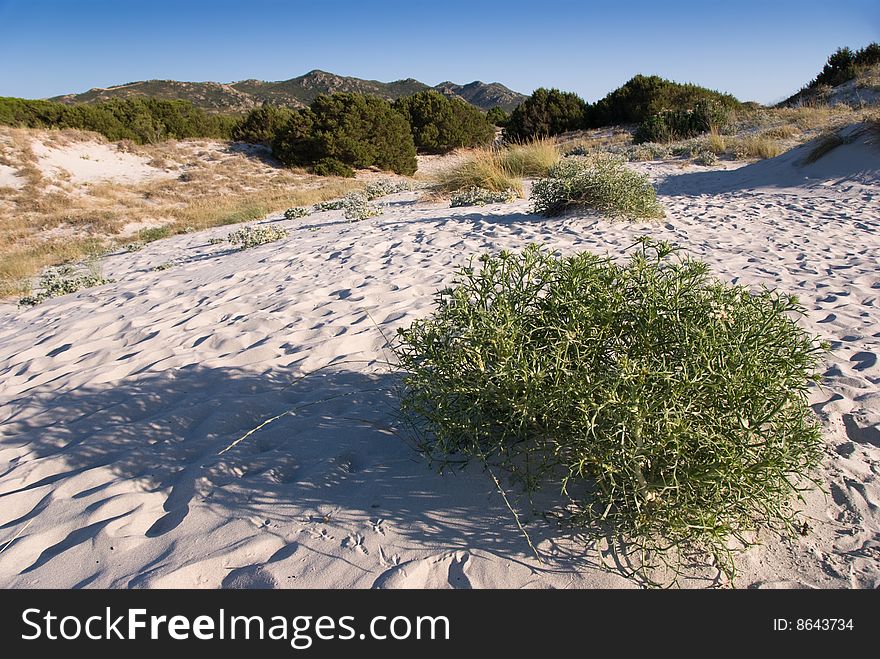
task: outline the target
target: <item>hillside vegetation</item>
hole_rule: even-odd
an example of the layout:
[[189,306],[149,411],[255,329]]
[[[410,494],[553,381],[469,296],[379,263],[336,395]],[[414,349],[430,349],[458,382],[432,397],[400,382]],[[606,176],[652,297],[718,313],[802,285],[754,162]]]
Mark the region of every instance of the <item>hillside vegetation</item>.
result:
[[181,139],[203,137],[229,139],[238,121],[237,117],[210,114],[187,101],[144,98],[116,99],[100,103],[71,105],[50,101],[0,97],[0,124],[20,128],[41,128],[74,129],[98,132],[111,141],[130,140],[138,144],[153,143],[171,139]]

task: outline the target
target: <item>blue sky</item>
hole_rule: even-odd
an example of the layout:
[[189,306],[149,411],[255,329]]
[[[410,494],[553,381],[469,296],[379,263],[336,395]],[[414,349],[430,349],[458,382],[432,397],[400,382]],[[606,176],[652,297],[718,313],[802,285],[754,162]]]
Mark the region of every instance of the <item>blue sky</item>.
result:
[[474,0],[302,1],[155,0],[0,0],[0,95],[38,98],[151,78],[226,82],[249,78],[284,80],[317,68],[341,74],[387,81],[411,76],[432,85],[447,79],[461,83],[476,79],[500,82],[526,94],[541,86],[573,90],[592,102],[640,71],[729,91],[744,100],[775,101],[793,92],[815,75],[833,50],[842,45],[858,47],[880,39],[880,3],[876,0],[828,0],[821,2],[783,0],[703,2],[622,0],[614,2],[578,2],[573,0],[487,1]]

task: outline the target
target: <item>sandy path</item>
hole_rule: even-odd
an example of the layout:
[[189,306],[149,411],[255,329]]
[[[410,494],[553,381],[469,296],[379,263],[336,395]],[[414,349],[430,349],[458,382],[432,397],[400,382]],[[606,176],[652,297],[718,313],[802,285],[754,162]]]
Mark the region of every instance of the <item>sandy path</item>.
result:
[[[429,311],[433,294],[471,253],[541,243],[564,252],[587,249],[619,254],[643,233],[675,241],[710,264],[720,277],[754,286],[769,285],[798,294],[811,313],[803,324],[833,344],[822,388],[814,391],[812,401],[824,424],[828,447],[824,470],[828,493],[808,496],[812,535],[750,549],[741,559],[741,586],[875,587],[880,584],[880,366],[879,187],[870,179],[808,182],[796,188],[762,184],[754,170],[709,173],[646,163],[658,183],[668,217],[660,223],[614,223],[589,215],[547,219],[528,214],[528,203],[457,209],[417,201],[413,192],[389,197],[385,215],[351,224],[335,210],[292,221],[269,219],[292,230],[284,241],[241,252],[208,243],[228,228],[182,236],[105,259],[104,274],[117,282],[20,311],[0,306],[0,543],[30,524],[0,559],[0,586],[187,587],[396,587],[554,587],[631,586],[634,582],[596,568],[596,558],[551,540],[556,532],[525,508],[527,527],[548,561],[536,563],[492,483],[478,471],[440,476],[429,470],[400,436],[394,415],[393,378],[384,371],[383,335]],[[260,420],[289,409],[297,409],[225,454],[218,452]],[[299,375],[330,364],[336,367],[297,381]],[[153,265],[174,261],[172,269],[154,273]]]

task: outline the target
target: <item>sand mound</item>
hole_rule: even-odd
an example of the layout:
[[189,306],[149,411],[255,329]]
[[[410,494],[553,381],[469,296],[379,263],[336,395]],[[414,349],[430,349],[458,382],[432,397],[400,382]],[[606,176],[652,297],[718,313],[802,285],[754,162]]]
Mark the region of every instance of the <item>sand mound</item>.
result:
[[871,128],[865,124],[855,124],[845,127],[836,133],[843,143],[823,155],[814,162],[810,162],[810,156],[824,137],[817,138],[790,150],[779,156],[733,169],[718,171],[707,171],[668,177],[660,183],[660,192],[666,194],[713,194],[770,188],[809,188],[835,186],[843,188],[851,185],[875,187],[880,183],[880,131]]
[[38,165],[44,177],[50,180],[65,179],[74,184],[92,183],[101,181],[132,184],[167,175],[163,170],[150,166],[146,157],[120,150],[118,145],[104,142],[92,141],[71,142],[58,146],[35,139],[32,143],[32,150],[38,161]]

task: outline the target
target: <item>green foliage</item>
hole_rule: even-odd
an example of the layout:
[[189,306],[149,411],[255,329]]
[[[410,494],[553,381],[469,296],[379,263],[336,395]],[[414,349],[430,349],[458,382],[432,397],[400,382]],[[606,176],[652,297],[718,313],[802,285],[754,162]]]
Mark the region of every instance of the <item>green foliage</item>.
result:
[[287,108],[265,104],[250,111],[232,131],[232,139],[250,143],[271,146],[282,127],[286,125],[293,115],[293,111]]
[[284,213],[284,218],[289,220],[292,219],[296,219],[308,216],[313,212],[312,209],[304,207],[296,207],[287,209]]
[[536,137],[546,137],[573,130],[585,128],[589,107],[585,101],[575,94],[554,89],[539,88],[513,111],[504,130],[505,137],[514,140],[524,140]]
[[112,281],[102,277],[96,269],[84,273],[77,270],[74,266],[66,265],[50,269],[41,276],[37,287],[38,291],[33,295],[22,297],[19,301],[20,306],[34,306],[48,299],[72,293],[83,289],[106,284]]
[[450,207],[481,206],[488,204],[501,203],[509,203],[515,200],[519,196],[514,190],[509,188],[500,192],[490,190],[474,186],[451,197]]
[[500,107],[492,107],[486,113],[486,118],[492,125],[503,128],[507,126],[510,118],[510,114]]
[[666,142],[690,138],[708,132],[713,128],[720,130],[726,127],[728,120],[728,108],[715,102],[699,101],[691,109],[665,110],[651,116],[639,125],[634,135],[634,142],[638,143],[647,142]]
[[160,226],[158,227],[152,227],[141,229],[138,234],[139,241],[143,243],[147,243],[168,237],[172,235],[172,230],[170,226]]
[[343,216],[347,219],[355,221],[359,221],[383,214],[382,209],[370,203],[368,198],[364,193],[358,192],[351,192],[343,198],[341,207],[343,211]]
[[322,176],[334,176],[348,178],[355,178],[355,169],[335,158],[322,158],[312,166],[312,172],[317,175]]
[[97,132],[114,141],[129,139],[137,143],[152,143],[170,139],[181,139],[201,137],[229,138],[237,121],[234,117],[210,114],[186,101],[146,98],[118,99],[92,104],[71,105],[49,101],[0,97],[0,124],[30,128],[70,128]]
[[666,111],[683,111],[692,110],[698,103],[702,103],[728,109],[738,108],[741,104],[733,96],[691,84],[683,84],[674,82],[655,76],[636,75],[622,86],[608,94],[591,108],[589,119],[590,126],[595,127],[628,123],[640,123],[659,113]]
[[288,233],[287,230],[280,227],[268,226],[246,226],[228,235],[227,240],[234,245],[239,245],[242,250],[277,241],[287,237]]
[[368,183],[363,190],[368,200],[374,200],[389,195],[412,190],[414,186],[411,181],[403,180],[384,179]]
[[664,212],[656,197],[656,192],[647,177],[628,168],[622,158],[611,154],[600,153],[587,157],[572,157],[564,158],[550,170],[549,176],[534,183],[531,196],[535,211],[547,215],[560,214],[573,207],[592,208],[608,216],[632,219],[662,217]]
[[821,86],[837,86],[855,78],[860,69],[878,64],[880,64],[880,43],[874,42],[861,49],[854,51],[846,47],[840,48],[829,57],[823,69],[814,80],[808,84],[807,88],[815,88]]
[[460,147],[472,147],[490,143],[494,138],[495,130],[484,114],[476,108],[458,97],[450,97],[433,90],[428,90],[397,99],[393,105],[394,109],[402,114],[409,122],[416,148],[421,151],[431,153],[444,153]]
[[529,493],[547,484],[563,491],[574,506],[573,521],[583,524],[588,534],[648,550],[640,569],[649,569],[653,558],[676,559],[664,551],[673,547],[707,553],[730,577],[734,574],[730,542],[755,528],[793,528],[792,497],[818,464],[822,454],[821,432],[808,404],[809,383],[815,379],[821,350],[792,317],[804,310],[793,297],[765,290],[757,292],[713,279],[705,263],[674,255],[672,246],[642,237],[638,251],[622,264],[587,252],[559,259],[532,245],[522,253],[480,256],[480,266],[460,268],[451,286],[439,293],[434,313],[399,331],[395,352],[405,375],[401,406],[421,440],[423,452],[442,467],[474,460],[503,469]]
[[416,153],[410,128],[405,118],[393,109],[389,102],[377,97],[351,93],[339,93],[331,95],[319,95],[307,111],[297,112],[279,132],[273,144],[273,154],[285,164],[298,165],[314,164],[326,158],[332,158],[353,168],[375,167],[401,174],[412,175],[416,169]]

